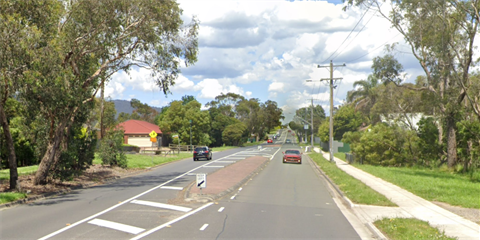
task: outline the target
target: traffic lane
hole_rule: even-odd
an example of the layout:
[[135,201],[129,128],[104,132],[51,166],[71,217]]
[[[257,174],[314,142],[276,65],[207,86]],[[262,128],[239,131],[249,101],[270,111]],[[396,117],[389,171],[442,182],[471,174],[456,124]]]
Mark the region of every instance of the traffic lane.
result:
[[[118,180],[112,183],[85,189],[76,190],[67,194],[58,196],[51,198],[37,201],[33,203],[14,207],[6,209],[0,210],[0,239],[16,239],[20,238],[33,239],[37,239],[48,234],[80,220],[102,211],[116,204],[132,197],[201,165],[209,163],[207,162],[194,162],[193,158],[170,163],[138,175]],[[214,152],[214,156],[213,160],[227,156],[241,151],[248,150],[248,148],[240,148],[219,152]],[[194,179],[188,177],[185,179],[178,179],[170,184],[185,186]],[[206,168],[204,172],[210,172],[216,170]],[[28,231],[25,231],[25,226],[29,226]]]
[[[238,239],[265,238],[280,238],[295,239],[299,238],[320,239],[361,239],[351,225],[338,208],[330,195],[325,182],[317,174],[309,163],[305,160],[303,164],[282,164],[282,154],[278,153],[266,168],[240,189],[233,199],[227,197],[210,207],[189,218],[176,223],[169,228],[164,228],[144,238],[145,239],[171,238]],[[292,146],[284,147],[281,151],[292,148]]]

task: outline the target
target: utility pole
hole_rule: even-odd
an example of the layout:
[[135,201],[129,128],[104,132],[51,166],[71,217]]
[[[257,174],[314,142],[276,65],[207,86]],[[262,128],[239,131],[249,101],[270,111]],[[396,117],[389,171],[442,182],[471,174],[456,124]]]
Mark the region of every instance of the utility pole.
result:
[[190,126],[190,149],[193,153],[192,142],[192,120],[189,120]]
[[313,97],[311,100],[311,146],[312,150],[310,151],[313,151],[314,145],[314,139],[313,130],[314,132],[313,128],[314,124],[313,126]]
[[328,79],[320,79],[323,80],[329,80],[330,90],[330,113],[329,140],[330,162],[334,162],[333,151],[333,110],[334,106],[333,105],[333,88],[334,90],[333,81],[339,79],[340,80],[343,78],[333,78],[333,67],[343,67],[347,66],[345,64],[339,65],[333,65],[332,61],[331,60],[329,66],[322,66],[318,65],[317,67],[319,68],[324,67],[329,67],[330,69],[330,78]]

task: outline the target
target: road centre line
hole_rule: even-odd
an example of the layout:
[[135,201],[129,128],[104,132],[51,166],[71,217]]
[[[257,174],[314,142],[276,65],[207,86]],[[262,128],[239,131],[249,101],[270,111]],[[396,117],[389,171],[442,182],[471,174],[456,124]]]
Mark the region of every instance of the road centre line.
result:
[[205,224],[198,230],[203,231],[207,228],[209,224]]
[[177,190],[181,190],[179,191],[183,190],[183,187],[179,187],[169,186],[164,186],[160,188],[162,189]]
[[97,219],[95,219],[87,223],[99,226],[113,229],[129,233],[134,234],[139,234],[139,233],[144,231],[145,229],[127,225],[119,223],[109,221],[105,220]]
[[[88,221],[97,217],[114,209],[140,197],[144,195],[162,187],[178,179],[187,175],[190,175],[192,172],[197,170],[201,168],[206,164],[199,166],[190,170],[189,171],[178,176],[163,183],[144,192],[130,198],[113,206],[95,214],[74,223],[47,235],[37,240],[45,240],[61,233],[69,229]],[[223,157],[213,161],[214,162],[224,159],[232,155],[227,155],[229,156]]]
[[213,202],[210,202],[184,215],[169,222],[163,224],[159,226],[145,232],[130,239],[131,240],[137,240],[142,238],[165,227],[170,225],[183,219],[204,209],[214,204]]
[[192,208],[185,207],[172,205],[148,201],[138,200],[134,200],[130,202],[132,203],[142,205],[150,206],[154,207],[167,209],[185,212],[188,212],[192,210]]

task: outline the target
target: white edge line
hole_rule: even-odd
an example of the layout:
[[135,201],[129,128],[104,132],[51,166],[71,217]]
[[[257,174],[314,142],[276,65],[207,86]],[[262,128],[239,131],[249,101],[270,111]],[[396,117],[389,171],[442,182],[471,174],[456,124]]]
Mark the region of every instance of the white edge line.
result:
[[[63,232],[78,225],[95,218],[120,206],[129,202],[161,187],[168,184],[173,181],[184,176],[189,175],[194,171],[197,170],[210,163],[209,163],[202,165],[195,168],[174,178],[169,180],[164,183],[157,186],[137,195],[115,205],[100,212],[83,219],[72,224],[68,226],[62,228],[41,238],[37,239],[40,240],[45,240]],[[228,156],[220,158],[214,161],[215,162],[224,159],[231,155],[228,155]]]
[[203,231],[207,228],[209,224],[205,224],[198,230]]
[[137,240],[146,236],[165,227],[183,219],[204,209],[214,204],[213,202],[206,204],[178,218],[166,223],[156,227],[132,238],[129,240]]
[[160,203],[148,201],[138,200],[134,200],[130,203],[142,205],[149,206],[153,207],[166,209],[179,211],[184,212],[188,212],[192,210],[192,208],[185,207],[167,204]]
[[225,208],[226,207],[222,207],[218,209],[218,212],[222,212]]
[[204,168],[223,168],[226,166],[217,166],[214,165],[210,166],[204,166]]
[[100,219],[96,218],[88,222],[90,224],[96,225],[98,226],[112,229],[125,232],[136,235],[144,231],[145,231],[145,229],[137,227],[119,223],[105,220]]

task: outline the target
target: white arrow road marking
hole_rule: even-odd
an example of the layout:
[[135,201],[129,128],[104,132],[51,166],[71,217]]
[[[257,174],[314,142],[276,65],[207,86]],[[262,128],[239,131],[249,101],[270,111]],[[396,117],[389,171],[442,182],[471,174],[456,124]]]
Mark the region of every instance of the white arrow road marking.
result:
[[192,210],[191,208],[184,207],[172,205],[160,203],[153,202],[149,201],[138,200],[134,200],[130,202],[132,203],[142,205],[150,206],[154,207],[167,209],[179,211],[186,212],[188,212]]
[[94,219],[92,220],[87,223],[99,226],[113,229],[121,231],[126,232],[133,234],[139,234],[139,233],[144,231],[145,229],[140,228],[123,224],[109,221],[105,220],[98,219]]

